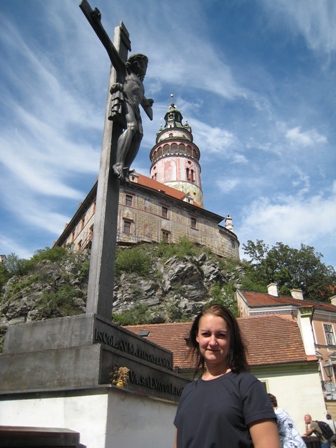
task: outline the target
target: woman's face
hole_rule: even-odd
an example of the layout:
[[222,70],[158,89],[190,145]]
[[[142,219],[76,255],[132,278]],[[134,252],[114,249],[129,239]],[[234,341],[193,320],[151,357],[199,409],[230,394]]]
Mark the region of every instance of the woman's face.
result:
[[227,365],[227,360],[230,344],[230,336],[228,327],[226,321],[221,317],[209,314],[206,314],[200,318],[198,331],[197,333],[196,340],[199,345],[199,349],[201,354],[204,358],[207,367],[214,366],[222,366],[226,371]]

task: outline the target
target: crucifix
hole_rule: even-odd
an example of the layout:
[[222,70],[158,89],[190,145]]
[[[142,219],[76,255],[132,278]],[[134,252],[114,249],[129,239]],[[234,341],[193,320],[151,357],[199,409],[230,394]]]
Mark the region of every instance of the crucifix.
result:
[[119,189],[121,183],[129,183],[130,167],[138,152],[143,134],[139,105],[140,104],[150,119],[152,119],[152,108],[153,100],[145,98],[143,82],[146,73],[148,61],[147,56],[140,54],[134,54],[127,59],[128,53],[131,49],[129,34],[123,23],[116,27],[113,44],[101,23],[101,14],[96,7],[93,11],[87,0],[81,0],[79,5],[81,9],[108,53],[111,63],[109,86],[109,97],[107,103],[98,181],[94,228],[91,252],[87,302],[87,313],[93,313],[111,320],[112,312],[114,277],[114,263],[116,250],[118,215]]

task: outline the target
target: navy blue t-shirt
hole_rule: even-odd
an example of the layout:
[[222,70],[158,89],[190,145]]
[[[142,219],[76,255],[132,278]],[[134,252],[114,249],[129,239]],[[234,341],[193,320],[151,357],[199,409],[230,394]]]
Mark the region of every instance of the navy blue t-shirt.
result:
[[177,431],[177,448],[254,448],[248,429],[248,425],[264,419],[276,419],[272,405],[264,387],[258,379],[248,372],[237,373],[230,372],[213,380],[206,381],[199,379],[187,385],[183,391],[174,421]]

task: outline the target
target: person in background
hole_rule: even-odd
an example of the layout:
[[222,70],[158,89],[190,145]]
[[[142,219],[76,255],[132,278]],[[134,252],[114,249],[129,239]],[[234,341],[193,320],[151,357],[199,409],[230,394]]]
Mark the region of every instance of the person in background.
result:
[[334,433],[334,436],[329,440],[331,443],[331,447],[336,447],[336,437],[335,433],[336,431],[335,422],[332,417],[330,413],[327,413],[326,416],[327,422]]
[[331,414],[329,413],[327,413],[326,416],[327,423],[328,423],[334,433],[336,432],[336,428],[335,421],[333,419]]
[[293,422],[291,418],[287,412],[283,408],[278,407],[277,398],[273,394],[269,393],[268,394],[271,402],[276,415],[279,434],[282,448],[306,448],[306,445],[299,433],[295,427]]
[[246,357],[246,348],[236,319],[230,310],[222,305],[215,304],[208,307],[198,314],[192,325],[189,336],[191,345],[196,356],[197,365],[195,375],[200,372],[201,376],[197,380],[190,383],[184,388],[179,404],[174,422],[176,428],[174,448],[280,448],[280,442],[277,429],[275,413],[263,385],[256,377],[249,373],[249,368]]
[[302,436],[310,436],[314,433],[319,438],[320,442],[320,447],[323,448],[330,448],[330,442],[323,436],[322,431],[319,426],[317,422],[312,420],[312,418],[310,414],[305,414],[304,419],[306,427],[306,431],[304,435]]

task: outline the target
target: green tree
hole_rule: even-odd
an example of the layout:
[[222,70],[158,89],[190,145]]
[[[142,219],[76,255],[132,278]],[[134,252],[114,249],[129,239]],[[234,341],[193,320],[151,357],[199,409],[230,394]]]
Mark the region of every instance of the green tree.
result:
[[27,260],[23,259],[20,259],[16,254],[12,253],[7,256],[7,257],[3,264],[10,276],[15,275],[23,275],[27,272],[25,267]]
[[336,272],[332,266],[326,266],[322,261],[323,255],[315,251],[314,247],[302,244],[300,249],[292,248],[278,241],[271,249],[262,239],[255,242],[249,240],[247,244],[243,244],[244,253],[249,257],[249,261],[245,261],[246,271],[246,276],[243,281],[242,288],[256,290],[264,290],[269,283],[276,281],[280,294],[289,294],[291,289],[297,288],[302,290],[305,299],[325,301],[333,294],[332,286],[336,284]]

